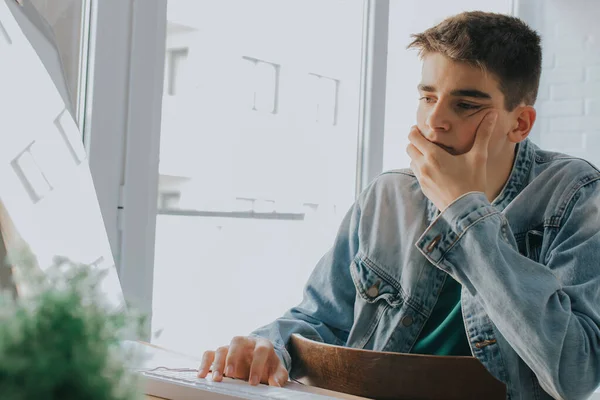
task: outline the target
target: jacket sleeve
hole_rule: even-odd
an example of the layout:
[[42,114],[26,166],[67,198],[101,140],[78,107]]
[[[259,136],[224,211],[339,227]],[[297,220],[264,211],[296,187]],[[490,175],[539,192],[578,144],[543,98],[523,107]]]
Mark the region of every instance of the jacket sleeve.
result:
[[354,304],[356,292],[349,270],[349,266],[354,259],[358,249],[358,226],[360,215],[359,205],[355,204],[346,215],[339,229],[332,248],[320,259],[305,285],[302,302],[297,306],[292,308],[275,321],[252,332],[250,336],[257,336],[267,338],[274,344],[276,352],[289,372],[291,368],[291,358],[287,348],[288,342],[292,334],[297,333],[313,340],[331,344],[344,345],[353,324]]
[[492,207],[483,193],[469,193],[458,199],[439,215],[416,244],[417,248],[434,264],[454,277],[479,299],[494,324],[516,352],[535,373],[545,391],[556,398],[574,399],[587,398],[600,384],[600,217],[600,197],[598,180],[578,187],[561,217],[551,219],[546,223],[553,226],[545,259],[538,263],[520,254],[505,216]]

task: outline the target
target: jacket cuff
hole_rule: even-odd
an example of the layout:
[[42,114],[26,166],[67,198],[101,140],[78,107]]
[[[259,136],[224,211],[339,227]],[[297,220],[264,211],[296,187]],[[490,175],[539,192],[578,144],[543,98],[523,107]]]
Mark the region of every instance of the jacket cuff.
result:
[[482,192],[470,192],[458,198],[445,209],[429,226],[419,239],[415,245],[424,256],[432,263],[439,266],[445,255],[456,243],[464,234],[469,228],[486,217],[499,213],[497,209],[493,207]]
[[292,363],[291,356],[288,351],[286,347],[277,342],[263,336],[252,333],[248,336],[262,339],[266,339],[270,340],[274,347],[274,350],[279,359],[281,360],[288,372],[288,375],[291,371]]
[[292,363],[291,357],[288,351],[285,347],[275,346],[274,345],[275,351],[275,352],[279,358],[283,363],[283,364],[288,372],[288,374],[291,373]]

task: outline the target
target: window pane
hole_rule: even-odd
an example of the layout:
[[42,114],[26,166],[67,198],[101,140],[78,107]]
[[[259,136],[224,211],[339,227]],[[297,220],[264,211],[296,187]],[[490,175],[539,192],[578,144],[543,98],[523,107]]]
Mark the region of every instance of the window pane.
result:
[[153,303],[153,331],[163,331],[156,343],[195,354],[228,342],[234,335],[243,335],[275,319],[302,299],[302,288],[314,266],[331,245],[340,222],[353,201],[355,188],[363,13],[363,1],[275,0],[200,1],[194,0],[169,0],[160,166]]
[[421,77],[421,64],[416,51],[405,49],[411,40],[410,35],[414,33],[419,33],[440,22],[447,17],[466,11],[476,10],[511,14],[511,0],[492,0],[484,2],[477,0],[458,0],[454,1],[436,0],[424,2],[412,0],[413,1],[390,1],[390,7],[386,111],[383,169],[405,168],[409,166],[410,160],[405,151],[407,145],[410,127],[416,124],[416,111],[418,103],[417,85]]
[[83,22],[87,0],[22,0],[29,1],[37,8],[39,12],[46,20],[52,29],[60,54],[62,60],[71,100],[76,112],[78,112],[77,107],[79,101],[80,85],[80,76],[83,39],[88,28]]

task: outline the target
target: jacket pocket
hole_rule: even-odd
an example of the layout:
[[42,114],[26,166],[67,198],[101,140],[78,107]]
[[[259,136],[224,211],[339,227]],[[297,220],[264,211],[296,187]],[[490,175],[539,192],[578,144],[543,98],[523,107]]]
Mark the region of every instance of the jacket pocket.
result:
[[351,275],[356,288],[357,293],[362,299],[368,303],[386,302],[390,307],[397,307],[402,304],[402,299],[400,291],[398,287],[385,278],[384,274],[375,270],[374,268],[368,266],[364,260],[356,260],[351,263],[350,269]]
[[354,348],[371,349],[383,348],[393,331],[388,323],[380,324],[381,318],[389,318],[394,315],[399,315],[403,300],[400,289],[394,285],[390,279],[386,279],[385,274],[370,266],[371,262],[363,259],[355,259],[350,266],[350,271],[356,290],[356,300],[354,306],[354,323],[348,338],[347,345]]

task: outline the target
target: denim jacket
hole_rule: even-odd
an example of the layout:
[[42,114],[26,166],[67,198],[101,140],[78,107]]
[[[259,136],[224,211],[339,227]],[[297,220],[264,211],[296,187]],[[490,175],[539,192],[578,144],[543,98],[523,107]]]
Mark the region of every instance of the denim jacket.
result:
[[343,220],[332,248],[320,260],[305,286],[303,301],[272,323],[251,333],[270,339],[289,372],[292,360],[286,347],[291,334],[298,333],[310,339],[354,348],[409,353],[433,309],[448,273],[462,285],[461,302],[465,329],[473,355],[499,380],[506,384],[508,399],[585,399],[600,385],[600,172],[586,161],[562,154],[541,150],[527,139],[518,145],[512,171],[502,191],[491,204],[481,192],[466,193],[441,213],[424,195],[414,174],[408,169],[383,173],[364,190]]

